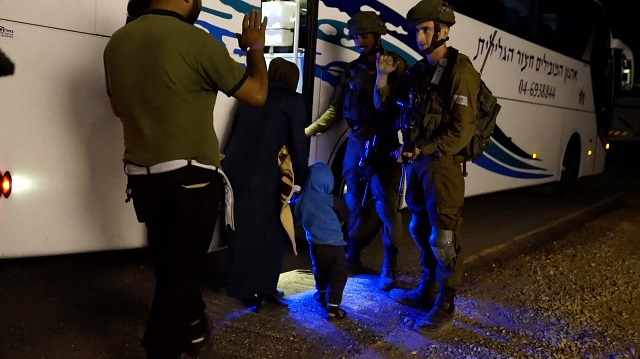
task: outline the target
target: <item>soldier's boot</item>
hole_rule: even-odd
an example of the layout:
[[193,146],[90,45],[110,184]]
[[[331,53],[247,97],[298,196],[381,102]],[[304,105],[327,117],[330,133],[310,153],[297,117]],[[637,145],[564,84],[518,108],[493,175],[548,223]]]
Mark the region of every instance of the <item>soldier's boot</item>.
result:
[[417,288],[412,290],[396,289],[392,289],[389,293],[390,297],[400,303],[416,308],[428,311],[434,306],[436,283],[431,274],[430,274],[423,270],[420,283]]
[[396,287],[397,267],[397,260],[398,250],[395,246],[385,250],[385,255],[382,267],[379,281],[378,285],[380,289],[387,292]]
[[417,321],[414,326],[413,329],[430,338],[438,338],[444,331],[453,326],[455,313],[455,289],[443,286],[433,307],[426,316]]
[[347,240],[346,253],[347,271],[353,274],[357,274],[362,272],[362,267],[360,255],[360,249],[358,245],[356,240],[350,238]]

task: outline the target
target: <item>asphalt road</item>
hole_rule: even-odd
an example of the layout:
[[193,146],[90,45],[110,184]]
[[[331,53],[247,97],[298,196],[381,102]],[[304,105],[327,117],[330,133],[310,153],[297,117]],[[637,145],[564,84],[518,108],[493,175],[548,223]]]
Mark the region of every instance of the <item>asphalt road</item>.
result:
[[[0,359],[63,358],[145,358],[139,345],[153,289],[153,273],[146,250],[125,251],[24,259],[0,260]],[[640,193],[640,146],[623,144],[613,147],[605,174],[583,179],[566,195],[561,197],[548,196],[542,188],[524,189],[468,198],[465,205],[465,250],[468,264],[487,261],[507,247],[531,245],[530,239],[543,237],[556,238],[590,220],[624,205],[623,198]],[[293,340],[303,343],[298,354],[288,357],[309,358],[330,358],[334,351],[327,347],[323,353],[306,351],[307,346],[322,350],[322,342],[330,341],[336,327],[320,321],[323,313],[312,304],[313,279],[309,272],[310,262],[302,241],[298,257],[288,255],[281,281],[281,288],[285,290],[290,306],[290,314],[249,314],[241,305],[225,295],[221,282],[224,252],[211,255],[211,269],[205,279],[205,297],[210,315],[214,318],[214,333],[225,338],[219,342],[221,354],[210,354],[207,358],[258,358],[279,357],[277,348]],[[375,309],[387,306],[389,299],[384,292],[370,290],[376,283],[375,273],[381,262],[381,243],[377,239],[363,254],[364,265],[371,268],[371,273],[351,278],[345,296],[345,303],[355,324],[342,328],[342,335],[359,338],[364,333],[375,338],[375,331],[366,324],[368,320],[378,322],[390,314]],[[401,280],[409,285],[415,281],[418,270],[418,252],[407,232],[399,256]],[[358,298],[358,288],[368,291],[365,298]],[[256,333],[265,334],[256,342]],[[239,317],[244,324],[234,324]]]

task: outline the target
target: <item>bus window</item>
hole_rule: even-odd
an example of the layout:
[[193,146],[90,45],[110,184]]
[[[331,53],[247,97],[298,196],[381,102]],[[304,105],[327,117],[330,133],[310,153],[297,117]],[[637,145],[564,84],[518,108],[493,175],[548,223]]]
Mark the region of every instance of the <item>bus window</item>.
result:
[[532,40],[535,29],[535,23],[530,15],[531,9],[536,9],[535,0],[492,0],[484,2],[461,0],[454,0],[449,2],[456,12],[457,11],[465,15],[513,34],[524,39]]

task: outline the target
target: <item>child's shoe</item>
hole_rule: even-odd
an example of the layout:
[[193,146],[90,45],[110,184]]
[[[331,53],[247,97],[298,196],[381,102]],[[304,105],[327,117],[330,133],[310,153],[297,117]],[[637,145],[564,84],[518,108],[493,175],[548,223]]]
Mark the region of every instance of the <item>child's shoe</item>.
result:
[[329,304],[327,311],[329,319],[329,320],[338,319],[342,319],[346,317],[348,313],[337,305]]

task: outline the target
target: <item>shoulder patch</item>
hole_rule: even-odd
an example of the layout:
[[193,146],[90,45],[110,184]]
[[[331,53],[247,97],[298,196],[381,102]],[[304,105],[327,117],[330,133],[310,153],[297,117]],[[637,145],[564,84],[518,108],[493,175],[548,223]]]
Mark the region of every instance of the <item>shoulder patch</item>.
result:
[[457,95],[453,95],[453,100],[455,104],[460,105],[467,106],[468,108],[468,100],[467,96]]

